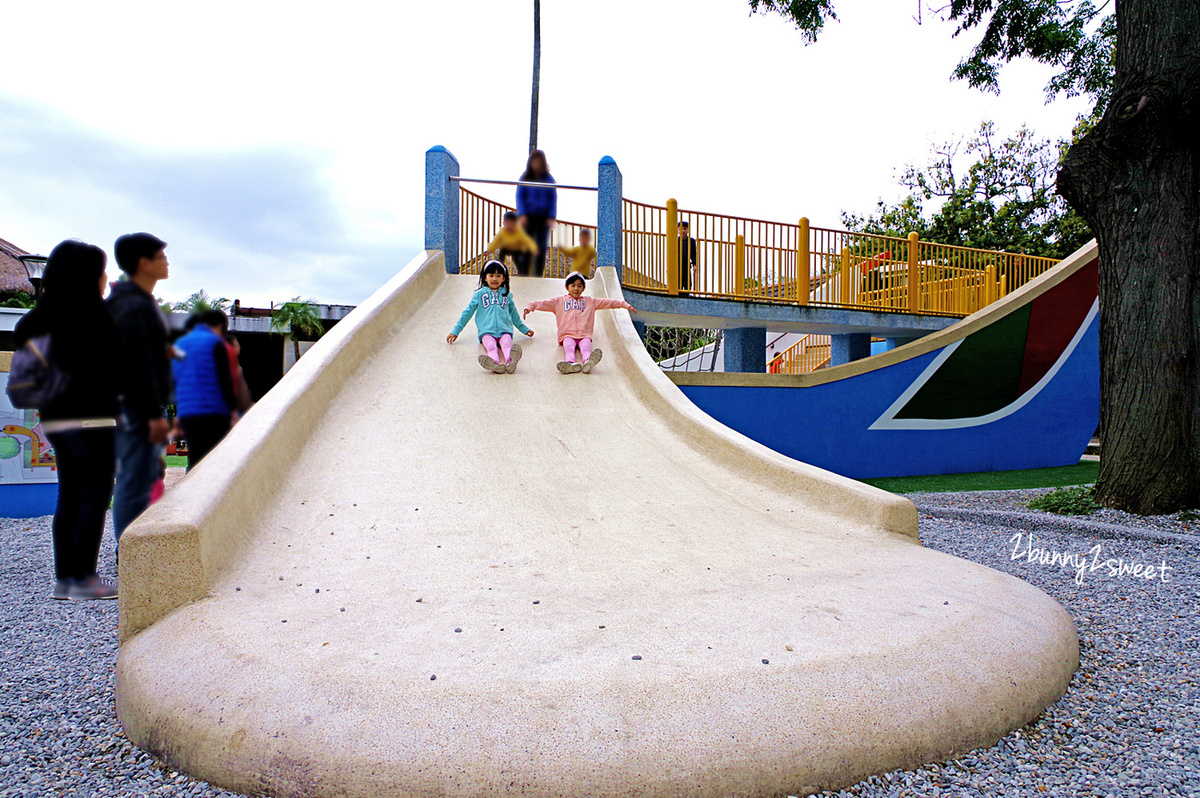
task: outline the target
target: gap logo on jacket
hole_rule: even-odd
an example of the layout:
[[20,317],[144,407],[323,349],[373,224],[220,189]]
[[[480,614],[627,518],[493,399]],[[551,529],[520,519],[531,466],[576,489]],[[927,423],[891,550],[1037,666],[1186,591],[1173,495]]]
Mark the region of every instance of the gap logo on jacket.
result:
[[519,313],[509,293],[502,290],[493,290],[484,285],[474,292],[468,305],[462,313],[451,333],[457,336],[473,315],[480,340],[485,335],[490,335],[498,339],[505,334],[512,334],[514,326],[524,334],[528,333],[529,329],[522,321]]
[[486,309],[490,307],[497,306],[504,308],[508,306],[510,302],[510,295],[490,290],[480,298],[481,308]]

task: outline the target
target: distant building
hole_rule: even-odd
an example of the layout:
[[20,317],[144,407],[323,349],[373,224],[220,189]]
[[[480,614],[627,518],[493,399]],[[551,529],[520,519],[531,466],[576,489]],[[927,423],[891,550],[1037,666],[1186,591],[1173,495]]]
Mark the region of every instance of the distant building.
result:
[[19,259],[19,256],[31,254],[5,240],[0,239],[0,300],[19,292],[23,292],[32,295],[34,290],[32,285],[28,279],[24,266]]
[[[230,317],[230,331],[238,337],[242,349],[240,361],[255,402],[278,382],[295,361],[291,338],[271,330],[271,318],[275,308],[243,307],[238,300],[227,311]],[[33,287],[18,256],[30,254],[0,238],[0,301],[18,292],[33,294]],[[12,352],[16,347],[14,327],[26,310],[14,308],[0,308],[0,352]],[[316,304],[317,314],[326,332],[352,311],[355,306]],[[167,322],[173,337],[182,334],[188,314],[180,312],[168,313]],[[312,346],[315,337],[308,336],[300,339],[300,349],[302,353]]]
[[[230,318],[230,332],[236,335],[241,345],[240,361],[253,397],[256,402],[281,379],[283,375],[296,362],[291,338],[271,330],[271,322],[274,308],[259,308],[243,306],[238,299],[227,311]],[[326,333],[353,310],[354,306],[315,303],[318,316]],[[169,314],[168,323],[173,336],[182,333],[188,314],[180,311]],[[299,338],[301,354],[314,344],[315,337],[307,336]]]

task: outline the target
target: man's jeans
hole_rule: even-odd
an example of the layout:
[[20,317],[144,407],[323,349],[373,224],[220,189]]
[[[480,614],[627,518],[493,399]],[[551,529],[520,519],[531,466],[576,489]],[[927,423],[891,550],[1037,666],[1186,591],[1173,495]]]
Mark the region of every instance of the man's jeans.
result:
[[160,474],[164,445],[150,443],[147,421],[130,422],[124,418],[118,422],[116,434],[116,451],[117,465],[116,482],[113,500],[113,522],[118,543],[123,532],[150,504],[151,491]]

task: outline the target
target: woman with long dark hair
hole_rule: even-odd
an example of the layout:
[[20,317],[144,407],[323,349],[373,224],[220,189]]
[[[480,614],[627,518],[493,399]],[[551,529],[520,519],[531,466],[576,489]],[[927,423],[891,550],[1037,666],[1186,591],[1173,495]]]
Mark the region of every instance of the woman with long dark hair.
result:
[[557,213],[557,191],[553,186],[555,181],[550,172],[545,154],[541,149],[535,149],[529,154],[525,171],[519,179],[524,182],[546,183],[547,187],[535,186],[518,186],[516,194],[517,211],[520,224],[537,245],[537,252],[532,268],[533,276],[542,277],[548,252],[550,232],[556,221]]
[[36,305],[17,325],[14,333],[19,347],[31,339],[49,334],[49,360],[68,378],[65,387],[39,408],[42,426],[54,450],[58,477],[58,498],[53,523],[53,537],[56,579],[53,596],[57,599],[87,600],[117,598],[117,586],[97,574],[98,553],[114,483],[115,463],[114,436],[118,405],[117,365],[120,351],[117,330],[101,299],[107,278],[105,253],[99,247],[72,239],[57,245],[49,256],[43,279],[43,295]]

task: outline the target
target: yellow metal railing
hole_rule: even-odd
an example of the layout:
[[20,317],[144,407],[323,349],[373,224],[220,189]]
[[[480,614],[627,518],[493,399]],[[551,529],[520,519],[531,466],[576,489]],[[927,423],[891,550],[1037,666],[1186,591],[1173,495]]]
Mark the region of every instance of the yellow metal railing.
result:
[[[789,299],[788,292],[794,292],[796,276],[797,226],[718,214],[678,210],[673,200],[663,207],[625,200],[623,216],[624,271],[623,282],[630,287],[674,293],[681,291],[708,295]],[[688,223],[689,238],[681,239],[675,232],[680,222]],[[687,269],[667,268],[670,263],[680,264],[686,257]]]
[[[460,273],[477,274],[487,260],[487,246],[502,226],[504,212],[515,211],[514,207],[497,202],[460,187],[460,251],[462,259]],[[578,246],[579,232],[585,229],[592,233],[592,246],[595,247],[595,231],[593,227],[572,222],[558,220],[551,232],[548,256],[544,273],[546,277],[565,278],[568,273],[569,259],[558,248]],[[512,268],[511,257],[506,265]]]
[[767,368],[768,373],[781,374],[805,374],[816,370],[829,364],[831,356],[831,340],[829,335],[810,334],[803,337],[787,349],[776,354],[769,362]]
[[[1055,266],[1057,259],[955,246],[920,240],[915,232],[904,238],[812,227],[804,217],[792,224],[680,209],[674,199],[659,207],[626,199],[623,203],[623,282],[627,287],[651,292],[894,312],[965,316],[987,305]],[[460,271],[477,274],[486,259],[486,247],[501,226],[504,213],[515,209],[460,187]],[[596,231],[590,226],[559,220],[552,232],[545,275],[562,278],[567,273],[568,260],[558,248],[577,245],[580,230]],[[679,223],[687,223],[686,237],[679,235]]]
[[[812,227],[804,217],[794,224],[679,209],[673,199],[660,207],[627,200],[623,202],[624,284],[643,291],[896,312],[965,316],[987,305],[1056,265],[1056,259],[946,245],[920,240],[915,232],[904,238]],[[679,223],[687,222],[686,237],[680,234]]]

